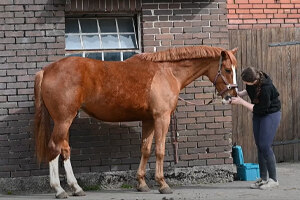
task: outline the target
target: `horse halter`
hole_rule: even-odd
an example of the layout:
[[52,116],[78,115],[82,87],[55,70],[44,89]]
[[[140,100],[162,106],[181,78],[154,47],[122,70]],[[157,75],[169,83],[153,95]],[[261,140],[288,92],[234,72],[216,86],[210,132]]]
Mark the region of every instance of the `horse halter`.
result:
[[221,96],[226,92],[232,89],[233,88],[238,88],[238,85],[236,84],[229,84],[226,78],[222,74],[221,67],[222,69],[222,63],[223,59],[221,54],[219,62],[219,67],[218,72],[215,78],[213,83],[216,88],[216,82],[219,76],[221,77],[226,86],[226,88],[224,88],[221,92],[217,92],[219,93],[216,95]]

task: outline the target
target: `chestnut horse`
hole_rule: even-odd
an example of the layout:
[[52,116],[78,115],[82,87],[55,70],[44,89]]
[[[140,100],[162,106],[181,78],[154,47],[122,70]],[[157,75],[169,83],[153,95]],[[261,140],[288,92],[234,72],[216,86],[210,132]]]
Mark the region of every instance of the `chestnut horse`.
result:
[[[129,121],[142,121],[141,161],[137,173],[137,191],[149,191],[145,178],[146,164],[149,158],[153,137],[155,137],[156,172],[155,179],[159,184],[159,193],[173,193],[164,179],[163,164],[165,152],[165,141],[170,121],[170,116],[176,107],[180,90],[197,78],[203,75],[207,76],[219,92],[225,103],[229,101],[230,96],[236,96],[236,75],[235,70],[237,62],[234,55],[236,49],[230,50],[214,47],[202,46],[175,48],[160,52],[138,54],[124,61],[116,62],[108,62],[78,57],[67,57],[51,64],[36,74],[34,90],[35,96],[35,135],[37,160],[49,162],[50,178],[50,184],[56,191],[56,198],[67,198],[67,194],[60,185],[58,166],[59,156],[62,156],[68,184],[74,189],[74,195],[80,196],[85,194],[74,176],[70,161],[69,129],[80,108],[90,115],[100,120],[112,122]],[[52,134],[50,131],[50,116],[53,120],[54,124]]]

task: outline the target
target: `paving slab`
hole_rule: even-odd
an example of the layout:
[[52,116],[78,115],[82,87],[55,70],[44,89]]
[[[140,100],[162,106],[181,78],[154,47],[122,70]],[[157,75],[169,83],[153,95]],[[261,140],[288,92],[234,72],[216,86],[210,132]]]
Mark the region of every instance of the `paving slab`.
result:
[[[172,187],[173,191],[173,194],[160,194],[156,188],[152,188],[151,192],[141,193],[133,189],[90,191],[86,192],[87,195],[83,197],[76,197],[70,196],[68,200],[199,200],[224,200],[222,199],[231,200],[252,200],[256,199],[265,200],[300,200],[300,162],[295,163],[281,163],[277,164],[278,179],[280,184],[280,187],[268,190],[250,189],[249,185],[255,181],[236,181],[225,183],[196,185],[181,187]],[[0,200],[48,200],[55,199],[54,192],[50,194],[18,195],[0,195]]]

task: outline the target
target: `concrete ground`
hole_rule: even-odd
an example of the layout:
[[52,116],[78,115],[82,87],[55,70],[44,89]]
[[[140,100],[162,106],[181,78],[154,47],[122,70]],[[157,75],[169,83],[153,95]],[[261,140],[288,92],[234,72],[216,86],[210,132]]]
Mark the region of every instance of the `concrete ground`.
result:
[[[124,190],[115,190],[111,191],[105,190],[95,192],[90,191],[86,192],[87,196],[83,197],[76,197],[70,196],[69,199],[73,200],[197,200],[195,199],[204,200],[219,200],[223,199],[230,200],[252,200],[256,199],[265,200],[300,200],[300,162],[296,163],[281,163],[277,165],[278,178],[280,185],[278,188],[265,191],[248,188],[253,181],[237,181],[219,184],[213,184],[197,185],[182,187],[173,187],[173,194],[163,195],[158,192],[157,188],[153,188],[150,192],[144,193],[139,193],[132,189]],[[46,200],[55,199],[54,193],[50,194],[18,195],[0,195],[0,199],[11,200]]]

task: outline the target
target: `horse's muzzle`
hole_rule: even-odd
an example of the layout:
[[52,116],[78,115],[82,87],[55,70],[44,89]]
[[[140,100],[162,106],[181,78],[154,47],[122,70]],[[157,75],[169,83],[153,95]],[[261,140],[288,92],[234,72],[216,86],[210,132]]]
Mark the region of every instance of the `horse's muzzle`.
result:
[[230,104],[231,102],[231,96],[230,95],[226,95],[222,100],[222,104]]

